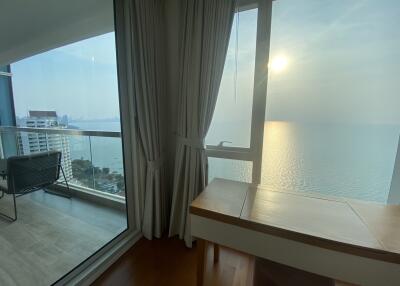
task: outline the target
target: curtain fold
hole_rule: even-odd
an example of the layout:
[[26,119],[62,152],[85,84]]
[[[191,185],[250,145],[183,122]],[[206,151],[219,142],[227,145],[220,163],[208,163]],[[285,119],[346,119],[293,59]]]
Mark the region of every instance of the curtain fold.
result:
[[135,127],[140,151],[146,161],[141,163],[138,157],[135,161],[135,166],[140,169],[139,173],[142,178],[138,178],[142,183],[143,190],[139,190],[142,208],[141,212],[141,230],[146,238],[160,237],[167,226],[168,216],[168,200],[164,178],[165,180],[163,137],[163,120],[161,108],[162,101],[165,96],[165,59],[163,47],[164,43],[163,33],[159,27],[163,27],[162,18],[162,0],[131,0],[127,2],[130,27],[127,48],[131,61],[130,65],[133,85],[133,106],[135,117]]
[[182,32],[180,36],[180,68],[178,102],[178,111],[177,142],[175,160],[172,202],[169,235],[172,236],[178,234],[180,238],[185,240],[186,246],[191,247],[192,241],[188,211],[191,203],[204,188],[207,184],[207,159],[204,148],[204,140],[210,125],[215,107],[224,66],[235,9],[235,0],[187,0],[181,2],[182,8],[183,22],[181,26]]

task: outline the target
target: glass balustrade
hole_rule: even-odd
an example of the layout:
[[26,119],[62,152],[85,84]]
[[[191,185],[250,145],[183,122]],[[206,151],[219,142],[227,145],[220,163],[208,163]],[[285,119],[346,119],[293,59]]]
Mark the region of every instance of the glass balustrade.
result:
[[[107,194],[120,197],[125,197],[125,190],[122,147],[121,141],[120,132],[90,131],[63,129],[12,127],[0,127],[0,158],[7,158],[11,156],[16,156],[33,154],[39,152],[52,151],[54,150],[62,152],[62,167],[69,184],[71,188],[97,193]],[[63,184],[64,179],[60,177],[60,183]]]

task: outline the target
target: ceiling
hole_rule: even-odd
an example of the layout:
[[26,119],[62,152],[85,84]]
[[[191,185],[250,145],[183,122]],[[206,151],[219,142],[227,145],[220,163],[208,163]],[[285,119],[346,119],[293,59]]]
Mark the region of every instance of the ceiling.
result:
[[0,65],[8,64],[39,53],[67,44],[80,40],[105,33],[110,32],[114,30],[113,10],[113,0],[4,0],[0,0]]

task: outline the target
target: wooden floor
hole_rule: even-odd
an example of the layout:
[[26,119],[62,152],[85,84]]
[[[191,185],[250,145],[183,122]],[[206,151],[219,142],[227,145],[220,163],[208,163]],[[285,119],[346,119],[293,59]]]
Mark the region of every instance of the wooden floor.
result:
[[[137,244],[126,253],[100,277],[92,286],[122,286],[129,285],[152,286],[196,286],[196,262],[197,256],[195,243],[192,249],[186,248],[183,241],[176,238],[164,238],[150,241],[142,238]],[[220,261],[216,264],[213,263],[213,246],[209,244],[208,249],[204,286],[249,286],[253,285],[255,257],[226,248],[220,246]],[[284,281],[288,279],[272,279],[264,286],[274,286],[278,285],[293,286],[302,286],[305,284],[299,284],[295,281],[301,281],[290,273],[289,275],[294,277],[290,282],[282,283],[276,281]],[[343,286],[357,286],[338,281],[328,285]],[[277,275],[283,278],[282,273],[279,269],[272,274]],[[287,271],[283,275],[288,275]]]
[[[121,286],[126,285],[157,286],[177,286],[182,285],[187,286],[196,285],[196,245],[191,249],[186,248],[182,240],[162,238],[150,241],[145,239],[142,239],[98,279],[93,285],[96,286],[117,285]],[[252,285],[254,258],[242,253],[221,247],[220,254],[220,260],[217,264],[213,265],[213,248],[211,244],[208,247],[208,257],[205,278],[205,285],[210,286],[245,286]]]
[[[42,191],[39,191],[17,198],[19,216],[17,221],[12,223],[0,217],[0,286],[22,286],[27,285],[44,286],[51,285],[103,246],[126,228],[126,219],[124,213],[107,208],[75,198],[69,199],[49,194]],[[0,212],[10,213],[12,204],[10,196],[6,196],[0,200]]]

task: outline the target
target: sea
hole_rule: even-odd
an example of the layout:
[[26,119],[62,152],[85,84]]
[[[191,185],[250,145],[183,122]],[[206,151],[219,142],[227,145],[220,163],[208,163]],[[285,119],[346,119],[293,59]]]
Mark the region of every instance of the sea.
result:
[[[331,196],[335,196],[386,203],[388,197],[399,141],[400,125],[358,125],[302,123],[282,121],[266,121],[264,127],[264,138],[262,160],[261,184],[267,188],[274,190],[301,192],[313,192]],[[119,138],[92,137],[91,142],[93,165],[101,167],[106,167],[116,172],[123,173],[122,152],[122,146]],[[249,182],[251,181],[253,167],[251,162],[226,159],[209,158],[209,180],[218,177]],[[72,159],[90,159],[89,139],[84,137],[76,136],[71,139],[71,153]],[[93,130],[120,131],[120,123],[116,121],[101,122],[97,121],[70,122],[70,124],[81,129]]]
[[[77,159],[92,160],[92,164],[97,167],[105,168],[109,168],[111,172],[116,172],[124,175],[122,143],[120,138],[107,137],[83,136],[69,136],[71,156],[72,160]],[[73,121],[69,123],[69,128],[93,131],[110,131],[121,132],[120,121],[93,121]]]
[[[400,126],[396,125],[354,125],[301,123],[281,121],[266,121],[264,127],[264,137],[261,174],[261,184],[267,188],[274,190],[321,193],[325,195],[386,203],[390,187],[399,140]],[[211,158],[209,166],[210,177],[220,177],[251,182],[252,162],[247,162]]]

